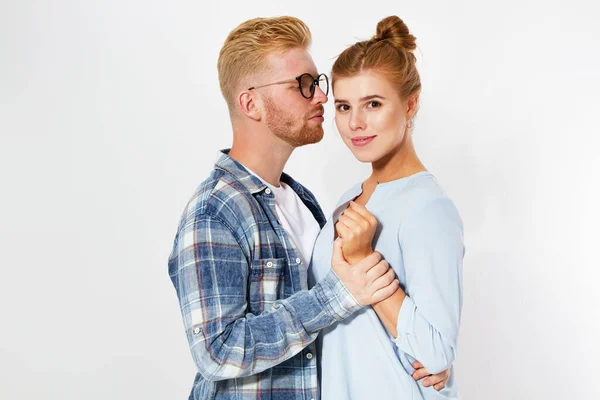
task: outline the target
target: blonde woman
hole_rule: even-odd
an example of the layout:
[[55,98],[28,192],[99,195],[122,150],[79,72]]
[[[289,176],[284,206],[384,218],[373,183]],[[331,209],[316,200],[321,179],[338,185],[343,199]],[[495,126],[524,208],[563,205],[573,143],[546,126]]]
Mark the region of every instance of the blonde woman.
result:
[[[335,61],[332,72],[332,85],[336,111],[335,121],[343,141],[357,159],[372,164],[372,173],[366,180],[355,185],[342,196],[335,211],[319,235],[314,249],[311,273],[315,281],[322,279],[328,272],[333,249],[341,244],[345,259],[351,264],[376,250],[390,263],[400,282],[400,288],[389,298],[357,312],[348,318],[323,329],[318,339],[320,355],[321,391],[323,400],[351,399],[355,400],[418,399],[456,399],[458,395],[452,364],[456,356],[462,301],[463,226],[459,214],[434,177],[419,160],[412,139],[413,119],[417,111],[421,84],[413,53],[416,46],[414,37],[400,18],[393,16],[380,21],[374,38],[354,44],[344,51]],[[423,366],[431,373],[435,374],[450,368],[449,379],[433,386],[427,380],[415,381],[415,369]]]

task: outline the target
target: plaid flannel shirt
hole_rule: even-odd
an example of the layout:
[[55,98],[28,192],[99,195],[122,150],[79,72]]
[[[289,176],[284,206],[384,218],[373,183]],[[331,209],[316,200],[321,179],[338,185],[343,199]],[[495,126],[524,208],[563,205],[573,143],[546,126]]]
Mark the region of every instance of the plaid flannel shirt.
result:
[[[264,184],[225,152],[220,157],[209,177],[199,187],[184,210],[169,259],[169,274],[177,294],[190,350],[198,370],[189,399],[247,399],[306,400],[319,398],[316,351],[314,342],[319,330],[351,315],[360,307],[333,271],[308,291],[307,266],[302,262],[299,251],[277,220],[274,195]],[[284,173],[280,179],[297,193],[322,227],[326,220],[313,194]]]

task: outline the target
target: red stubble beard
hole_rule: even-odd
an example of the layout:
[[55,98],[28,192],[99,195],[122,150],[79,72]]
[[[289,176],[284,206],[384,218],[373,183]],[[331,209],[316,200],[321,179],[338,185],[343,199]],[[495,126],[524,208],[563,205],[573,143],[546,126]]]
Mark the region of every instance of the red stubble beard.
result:
[[321,105],[300,117],[275,105],[270,99],[265,99],[265,110],[267,114],[267,126],[273,134],[287,143],[294,147],[300,147],[305,145],[317,143],[322,140],[324,133],[322,123],[310,120],[311,117],[319,113],[323,113],[325,108]]

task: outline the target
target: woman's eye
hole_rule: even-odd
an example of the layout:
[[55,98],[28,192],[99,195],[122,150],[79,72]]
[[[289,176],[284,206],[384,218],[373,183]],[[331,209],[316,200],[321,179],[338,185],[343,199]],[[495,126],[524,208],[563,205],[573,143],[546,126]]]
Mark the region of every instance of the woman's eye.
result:
[[377,108],[381,106],[381,103],[378,101],[372,101],[368,103],[368,108]]
[[340,111],[348,111],[349,107],[349,106],[345,104],[341,104],[337,106],[337,110]]

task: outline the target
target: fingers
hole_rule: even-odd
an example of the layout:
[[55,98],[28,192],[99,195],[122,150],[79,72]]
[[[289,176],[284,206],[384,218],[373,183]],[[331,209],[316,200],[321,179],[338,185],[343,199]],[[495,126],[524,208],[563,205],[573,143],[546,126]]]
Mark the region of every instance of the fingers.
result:
[[[439,391],[439,390],[443,389],[448,381],[448,377],[438,381],[440,375],[431,375],[433,376],[427,378],[423,380],[423,386],[426,387],[433,386],[435,390]],[[435,376],[435,380],[433,379]],[[433,383],[436,382],[437,380],[437,383]]]
[[423,382],[423,386],[427,387],[434,386],[434,389],[438,391],[444,388],[449,378],[450,372],[450,368],[438,374],[432,375],[426,378]]
[[417,369],[424,368],[424,367],[418,360],[414,362],[413,361],[412,365],[414,369]]
[[342,240],[341,238],[337,238],[334,242],[333,246],[332,265],[341,264],[346,263],[346,260],[344,258],[342,250]]
[[375,280],[372,284],[374,290],[378,290],[382,288],[386,287],[392,283],[396,278],[396,275],[394,269],[390,268],[389,269],[389,264],[384,260],[383,259],[382,263],[386,263],[388,267],[387,272]]
[[335,228],[337,232],[339,237],[343,239],[343,238],[347,237],[346,238],[350,237],[350,233],[351,233],[350,229],[345,225],[339,222],[337,224],[336,222]]
[[382,257],[380,253],[376,251],[364,258],[353,266],[357,267],[356,268],[360,269],[361,272],[366,273],[371,269],[377,265],[382,259]]
[[367,276],[368,282],[369,284],[373,284],[377,279],[381,277],[387,272],[390,267],[389,263],[385,260],[381,260],[379,263],[372,268],[367,271]]
[[421,365],[422,366],[418,368],[413,372],[412,376],[415,381],[417,381],[430,375],[432,375]]
[[363,232],[367,232],[372,230],[370,223],[358,213],[348,208],[338,219],[338,223],[341,223],[349,228],[353,232],[356,234],[359,234]]
[[352,201],[350,203],[350,209],[361,215],[363,218],[373,225],[377,225],[378,221],[377,220],[364,206],[359,204]]
[[345,214],[342,214],[338,219],[338,224],[341,224],[353,231],[357,231],[361,228],[361,224],[360,222]]
[[351,208],[347,208],[342,214],[340,218],[345,216],[346,217],[351,219],[355,222],[359,224],[364,221],[366,222],[365,218],[362,217],[362,215]]
[[444,388],[447,382],[448,382],[448,378],[445,379],[445,380],[433,386],[436,391],[439,391]]
[[359,227],[363,230],[368,230],[377,226],[377,219],[366,210],[367,209],[355,203],[351,203],[350,207],[345,210],[339,218],[338,221],[342,221],[349,227],[355,229]]
[[397,291],[399,287],[399,281],[395,278],[389,285],[383,288],[376,291],[372,296],[372,300],[371,305],[382,301],[393,295]]

